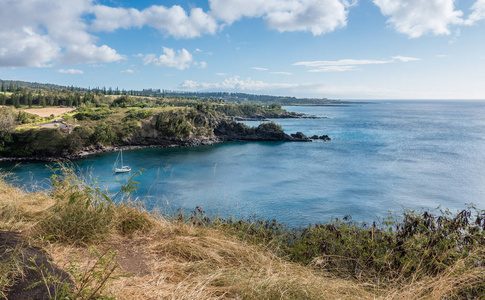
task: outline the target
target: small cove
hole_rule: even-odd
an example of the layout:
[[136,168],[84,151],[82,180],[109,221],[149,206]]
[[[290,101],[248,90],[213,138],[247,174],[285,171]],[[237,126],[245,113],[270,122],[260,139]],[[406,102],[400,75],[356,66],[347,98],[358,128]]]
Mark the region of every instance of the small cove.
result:
[[[351,215],[356,222],[381,220],[391,211],[401,211],[402,207],[413,209],[433,209],[439,206],[453,211],[465,208],[467,203],[473,203],[480,208],[485,208],[485,118],[485,102],[477,101],[379,101],[374,104],[344,106],[288,107],[287,110],[325,117],[320,119],[275,119],[289,133],[300,131],[309,136],[326,134],[333,138],[331,142],[318,141],[310,143],[285,142],[228,143],[205,147],[174,149],[149,149],[124,151],[124,161],[134,170],[147,169],[136,179],[141,183],[136,195],[149,206],[170,214],[180,208],[191,210],[200,205],[207,213],[225,216],[274,218],[291,226],[303,226],[308,224]],[[99,183],[112,192],[116,191],[120,185],[115,179],[123,179],[126,175],[115,175],[111,169],[118,153],[105,153],[75,162],[80,170],[97,178]],[[45,163],[22,163],[13,169],[19,184],[27,189],[47,187],[51,172]],[[0,163],[2,170],[10,170],[15,163]],[[259,123],[247,122],[253,126]]]

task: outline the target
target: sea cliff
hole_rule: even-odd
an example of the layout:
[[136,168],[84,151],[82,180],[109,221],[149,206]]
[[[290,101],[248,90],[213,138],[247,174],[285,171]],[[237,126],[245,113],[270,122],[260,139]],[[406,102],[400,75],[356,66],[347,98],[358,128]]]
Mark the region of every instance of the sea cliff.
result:
[[80,159],[93,154],[115,151],[120,149],[194,147],[212,145],[225,142],[243,141],[308,142],[313,141],[302,133],[288,134],[284,132],[281,126],[271,122],[265,122],[256,127],[251,127],[219,114],[194,110],[150,112],[139,110],[135,113],[132,111],[109,115],[104,122],[78,122],[72,131],[67,132],[60,129],[51,129],[45,128],[25,130],[11,133],[0,152],[0,161],[21,161],[25,160],[48,161]]

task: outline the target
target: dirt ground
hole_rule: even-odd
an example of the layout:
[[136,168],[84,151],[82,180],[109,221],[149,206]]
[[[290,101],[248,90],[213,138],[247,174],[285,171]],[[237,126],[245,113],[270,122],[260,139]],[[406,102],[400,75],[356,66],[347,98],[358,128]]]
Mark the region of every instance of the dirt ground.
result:
[[64,108],[51,107],[47,108],[36,108],[24,109],[24,111],[28,113],[37,115],[41,117],[48,117],[52,114],[54,114],[54,116],[59,116],[65,113],[71,112],[72,111],[76,109],[74,108]]
[[46,300],[50,299],[48,290],[56,290],[50,283],[48,287],[44,284],[40,284],[33,287],[30,286],[35,283],[43,280],[41,272],[32,268],[44,266],[43,271],[71,283],[69,275],[51,262],[52,258],[42,249],[28,245],[28,243],[24,242],[20,234],[4,231],[0,231],[0,262],[8,258],[13,249],[20,249],[20,262],[24,267],[24,274],[18,278],[13,286],[11,286],[7,292],[7,298],[0,297],[1,299],[16,300],[25,300],[29,299],[42,300]]

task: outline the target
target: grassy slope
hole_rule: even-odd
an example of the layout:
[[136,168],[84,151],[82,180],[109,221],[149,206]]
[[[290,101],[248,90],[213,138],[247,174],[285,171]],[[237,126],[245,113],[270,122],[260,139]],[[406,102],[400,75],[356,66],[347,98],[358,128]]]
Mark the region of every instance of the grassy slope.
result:
[[[116,270],[117,274],[126,274],[131,276],[109,281],[99,292],[120,299],[423,299],[438,299],[455,295],[457,291],[475,282],[483,282],[485,272],[482,267],[466,270],[461,260],[436,277],[430,276],[416,280],[410,279],[400,283],[384,285],[351,279],[345,276],[338,278],[324,271],[317,271],[311,267],[289,262],[276,256],[263,245],[251,245],[237,238],[222,228],[209,228],[178,221],[170,221],[158,216],[151,215],[132,205],[122,205],[93,209],[94,215],[88,215],[91,207],[87,208],[82,201],[80,206],[73,205],[74,209],[65,209],[79,199],[83,200],[85,189],[80,190],[64,181],[58,184],[51,195],[40,193],[26,193],[0,180],[0,231],[19,232],[29,244],[43,247],[54,263],[63,270],[68,271],[71,261],[78,260],[78,269],[87,270],[92,266],[93,258],[89,254],[88,243],[103,251],[109,249],[117,252],[116,262],[121,266]],[[0,275],[0,289],[7,290],[12,278],[11,274],[21,274],[21,269],[14,263],[3,260],[0,264],[0,270],[14,270]],[[69,232],[74,226],[76,230],[87,224],[98,230],[94,234],[85,232]],[[51,240],[46,242],[47,233],[53,233]],[[107,226],[107,231],[101,234],[103,226]],[[101,222],[109,218],[109,224]],[[87,236],[90,240],[80,240]],[[52,208],[57,208],[54,215]],[[94,195],[92,190],[87,194]]]
[[[151,225],[149,229],[136,232],[130,235],[123,235],[113,229],[103,241],[95,243],[98,249],[109,249],[118,251],[119,273],[132,276],[111,281],[103,292],[119,299],[208,299],[223,298],[262,299],[317,299],[324,295],[326,299],[349,298],[372,298],[371,292],[366,291],[358,284],[352,281],[334,278],[325,274],[317,274],[310,269],[293,263],[286,262],[260,247],[248,245],[220,231],[201,227],[195,227],[185,223],[168,221],[159,217],[149,216]],[[27,194],[0,181],[0,230],[21,232],[31,243],[38,245],[42,243],[36,235],[36,225],[49,214],[48,210],[55,203],[54,199],[42,193]],[[43,246],[61,269],[67,269],[69,260],[76,258],[88,264],[90,260],[86,246],[61,243],[54,243]],[[126,211],[133,209],[125,207]]]

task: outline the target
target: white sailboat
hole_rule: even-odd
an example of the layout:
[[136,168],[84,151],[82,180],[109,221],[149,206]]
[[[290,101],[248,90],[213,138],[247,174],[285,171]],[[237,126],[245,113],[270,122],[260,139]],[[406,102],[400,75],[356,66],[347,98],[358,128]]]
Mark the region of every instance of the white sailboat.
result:
[[[120,148],[120,151],[116,161],[113,167],[114,172],[117,173],[121,173],[130,172],[131,170],[132,169],[128,166],[124,166],[123,163],[123,158],[122,151]],[[121,164],[118,166],[119,162]]]

